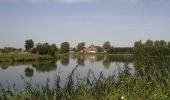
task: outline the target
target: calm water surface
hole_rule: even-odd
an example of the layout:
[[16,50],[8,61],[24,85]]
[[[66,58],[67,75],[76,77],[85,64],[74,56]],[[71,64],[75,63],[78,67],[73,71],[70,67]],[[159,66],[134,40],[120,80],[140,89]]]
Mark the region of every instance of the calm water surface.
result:
[[111,75],[117,76],[119,72],[124,70],[128,68],[129,73],[131,73],[133,75],[135,72],[134,64],[130,61],[120,59],[116,59],[105,55],[101,56],[87,55],[77,57],[73,55],[68,55],[70,56],[63,57],[62,59],[55,61],[48,61],[40,62],[22,63],[16,63],[12,64],[6,63],[1,63],[0,66],[0,85],[1,87],[5,87],[10,86],[11,88],[14,84],[15,82],[15,88],[18,90],[22,89],[24,86],[24,82],[26,81],[30,82],[34,85],[44,85],[46,80],[49,79],[49,82],[50,86],[53,86],[56,75],[60,75],[61,79],[61,86],[64,86],[66,81],[66,79],[68,76],[76,66],[78,66],[76,72],[81,78],[86,77],[89,71],[90,70],[94,72],[94,76],[97,77],[99,76],[101,72],[102,72],[105,77],[107,77]]

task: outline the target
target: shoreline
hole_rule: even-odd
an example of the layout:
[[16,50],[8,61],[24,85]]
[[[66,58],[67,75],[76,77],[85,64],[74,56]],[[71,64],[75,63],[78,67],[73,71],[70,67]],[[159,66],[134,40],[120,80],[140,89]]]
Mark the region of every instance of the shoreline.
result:
[[101,56],[105,56],[103,55],[118,57],[118,56],[121,57],[133,57],[133,54],[112,54],[96,53],[84,53],[86,54],[75,52],[77,53],[72,53],[56,54],[54,57],[50,55],[41,55],[29,53],[24,54],[18,53],[4,54],[0,54],[0,63],[4,63],[4,62],[8,63],[17,62],[32,62],[37,61],[35,62],[49,60],[54,60],[59,59],[65,56],[72,54],[77,56],[84,55],[92,55]]

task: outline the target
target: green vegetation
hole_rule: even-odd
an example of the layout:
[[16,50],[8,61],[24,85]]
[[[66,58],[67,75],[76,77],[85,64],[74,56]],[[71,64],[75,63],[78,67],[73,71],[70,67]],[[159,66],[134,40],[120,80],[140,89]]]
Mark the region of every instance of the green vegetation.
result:
[[[56,79],[55,80],[55,84],[51,89],[49,86],[49,81],[47,78],[46,85],[42,86],[32,86],[30,82],[25,81],[25,88],[20,91],[15,91],[15,89],[7,88],[1,88],[0,91],[0,99],[3,100],[122,100],[120,99],[129,100],[169,100],[170,98],[170,58],[164,58],[166,57],[158,58],[153,58],[149,57],[147,61],[142,59],[134,61],[136,71],[133,75],[129,71],[128,61],[124,63],[124,70],[120,71],[117,77],[115,76],[111,76],[105,77],[101,72],[99,76],[100,77],[94,77],[94,73],[90,70],[85,78],[80,78],[79,74],[75,74],[77,73],[76,66],[75,69],[69,75],[66,81],[67,81],[64,87],[61,87],[60,80],[60,75],[57,75]],[[28,76],[31,76],[34,72],[30,69],[28,67],[25,71]]]
[[[91,54],[93,55],[95,53],[82,53],[81,50],[83,50],[85,47],[85,42],[78,43],[77,47],[75,48],[70,49],[70,45],[68,42],[64,42],[62,43],[60,48],[56,48],[58,47],[54,44],[44,43],[38,43],[34,48],[34,41],[31,39],[25,41],[25,47],[27,51],[20,49],[10,47],[6,47],[2,49],[0,49],[0,62],[7,61],[26,61],[33,60],[37,59],[37,56],[35,59],[34,55],[39,55],[39,57],[38,58],[43,59],[43,57],[52,59],[51,58],[51,57],[46,57],[46,55],[54,56],[52,57],[54,58],[61,58],[61,57],[70,53],[85,54]],[[97,50],[96,55],[105,54],[126,55],[130,55],[141,56],[145,57],[146,56],[150,57],[151,56],[169,56],[170,54],[170,42],[167,42],[163,40],[151,41],[153,40],[148,40],[144,43],[141,42],[143,41],[137,41],[134,43],[134,47],[115,47],[111,45],[109,41],[105,42],[103,45],[103,47],[97,46],[95,46]],[[10,56],[10,57],[8,56],[12,54],[14,55],[18,55],[16,56]],[[25,55],[25,54],[29,54],[30,55]],[[72,52],[69,52],[70,51]],[[29,57],[26,57],[27,56]]]
[[131,47],[112,47],[109,51],[110,54],[133,54],[133,48]]
[[47,43],[43,43],[45,44],[38,43],[34,49],[33,47],[32,53],[36,53],[42,55],[49,55],[54,56],[56,51],[57,51],[57,48],[55,44],[50,45]]
[[112,46],[111,45],[109,41],[105,42],[103,45],[103,49],[108,50],[110,50]]
[[34,43],[32,39],[28,39],[30,40],[26,40],[25,43],[25,47],[27,51],[29,51],[34,47]]
[[141,42],[143,41],[136,41],[134,45],[134,55],[137,56],[169,56],[170,54],[170,47],[168,46],[168,42],[167,42],[163,40],[158,41],[158,40],[156,41],[148,40],[144,43]]
[[60,50],[61,48],[60,52],[63,53],[68,53],[70,48],[70,46],[68,42],[63,42],[61,45],[61,46]]
[[54,60],[49,60],[47,61],[40,62],[34,63],[32,63],[32,66],[38,71],[44,72],[48,72],[52,70],[55,70],[57,68],[56,61]]
[[80,53],[82,49],[83,50],[85,47],[85,42],[80,42],[82,43],[78,43],[77,48],[77,49]]
[[30,54],[29,53],[25,54],[16,53],[14,54],[0,54],[0,62],[20,62],[35,61],[39,61],[53,59],[55,58],[49,55],[44,55]]
[[97,50],[98,53],[102,53],[104,51],[102,47],[100,46],[96,46]]
[[2,48],[4,49],[0,49],[0,55],[2,52],[2,54],[15,53],[21,52],[23,50],[21,48],[17,49],[19,48],[7,47]]

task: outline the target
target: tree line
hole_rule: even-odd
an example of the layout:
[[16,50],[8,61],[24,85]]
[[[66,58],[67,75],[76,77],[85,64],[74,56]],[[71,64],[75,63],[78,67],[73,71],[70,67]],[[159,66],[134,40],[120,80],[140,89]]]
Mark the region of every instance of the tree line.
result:
[[[140,55],[138,56],[144,55],[153,56],[170,55],[170,42],[169,42],[162,40],[158,40],[154,41],[150,40],[147,40],[147,41],[143,43],[142,41],[137,41],[135,42],[133,47],[116,47],[112,46],[110,42],[108,41],[104,42],[102,46],[94,46],[97,48],[97,52],[101,53],[118,54],[133,54],[137,56]],[[36,45],[32,39],[29,39],[25,41],[25,49],[27,52],[31,52],[37,54],[43,55],[48,54],[54,56],[55,56],[55,53],[68,53],[70,51],[70,46],[69,42],[65,42],[61,43],[60,47],[59,48],[55,45],[57,44],[41,43],[37,43]],[[21,47],[20,49],[10,47],[6,47],[2,49],[0,49],[1,54],[2,53],[15,52],[15,51],[19,52],[22,51]],[[76,47],[72,48],[71,49],[72,51],[77,52],[81,52],[85,47],[85,42],[79,42]]]
[[134,51],[134,55],[139,56],[163,56],[170,55],[170,42],[168,42],[164,40],[155,40],[157,41],[147,40],[146,42],[142,43],[141,39],[140,41],[136,41],[134,44],[133,51]]
[[25,41],[25,46],[26,50],[31,52],[34,53],[42,55],[48,54],[54,56],[55,56],[56,51],[57,52],[64,53],[68,53],[70,48],[70,44],[67,42],[63,42],[61,45],[60,49],[58,48],[57,48],[56,44],[43,43],[39,43],[34,46],[34,41],[31,39]]
[[[43,54],[41,55],[45,54],[49,54],[54,56],[55,52],[62,53],[68,53],[70,50],[70,46],[69,42],[65,42],[61,43],[60,48],[56,48],[58,47],[54,44],[51,44],[51,45],[47,43],[38,43],[38,44],[34,46],[34,41],[31,39],[27,40],[25,42],[25,47],[27,51],[31,51],[32,53]],[[129,54],[133,53],[133,48],[131,47],[113,47],[109,41],[105,41],[107,42],[104,42],[103,46],[94,46],[97,48],[97,52],[101,53],[102,52],[108,53],[125,54]],[[80,51],[84,50],[86,44],[84,43],[86,42],[82,42],[78,43],[76,47],[72,48],[71,50],[75,52],[82,52]]]

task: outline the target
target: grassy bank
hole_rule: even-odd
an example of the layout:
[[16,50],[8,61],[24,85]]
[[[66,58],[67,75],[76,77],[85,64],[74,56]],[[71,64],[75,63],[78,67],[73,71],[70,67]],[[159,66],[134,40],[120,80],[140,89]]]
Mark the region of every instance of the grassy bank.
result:
[[0,62],[19,62],[34,61],[39,61],[51,59],[53,59],[55,58],[49,55],[44,55],[30,54],[23,54],[17,53],[19,54],[16,53],[14,54],[0,54]]
[[[24,62],[35,61],[39,61],[53,59],[59,59],[63,57],[68,56],[68,53],[60,54],[61,53],[56,53],[54,56],[54,57],[50,55],[41,55],[29,53],[21,54],[23,53],[10,53],[8,54],[0,54],[0,62]],[[83,55],[87,55],[102,56],[106,55],[108,56],[112,56],[113,59],[113,57],[117,58],[120,58],[120,60],[125,59],[123,58],[127,59],[131,59],[133,58],[133,54],[112,54],[96,53],[74,53],[74,55],[78,56]]]

